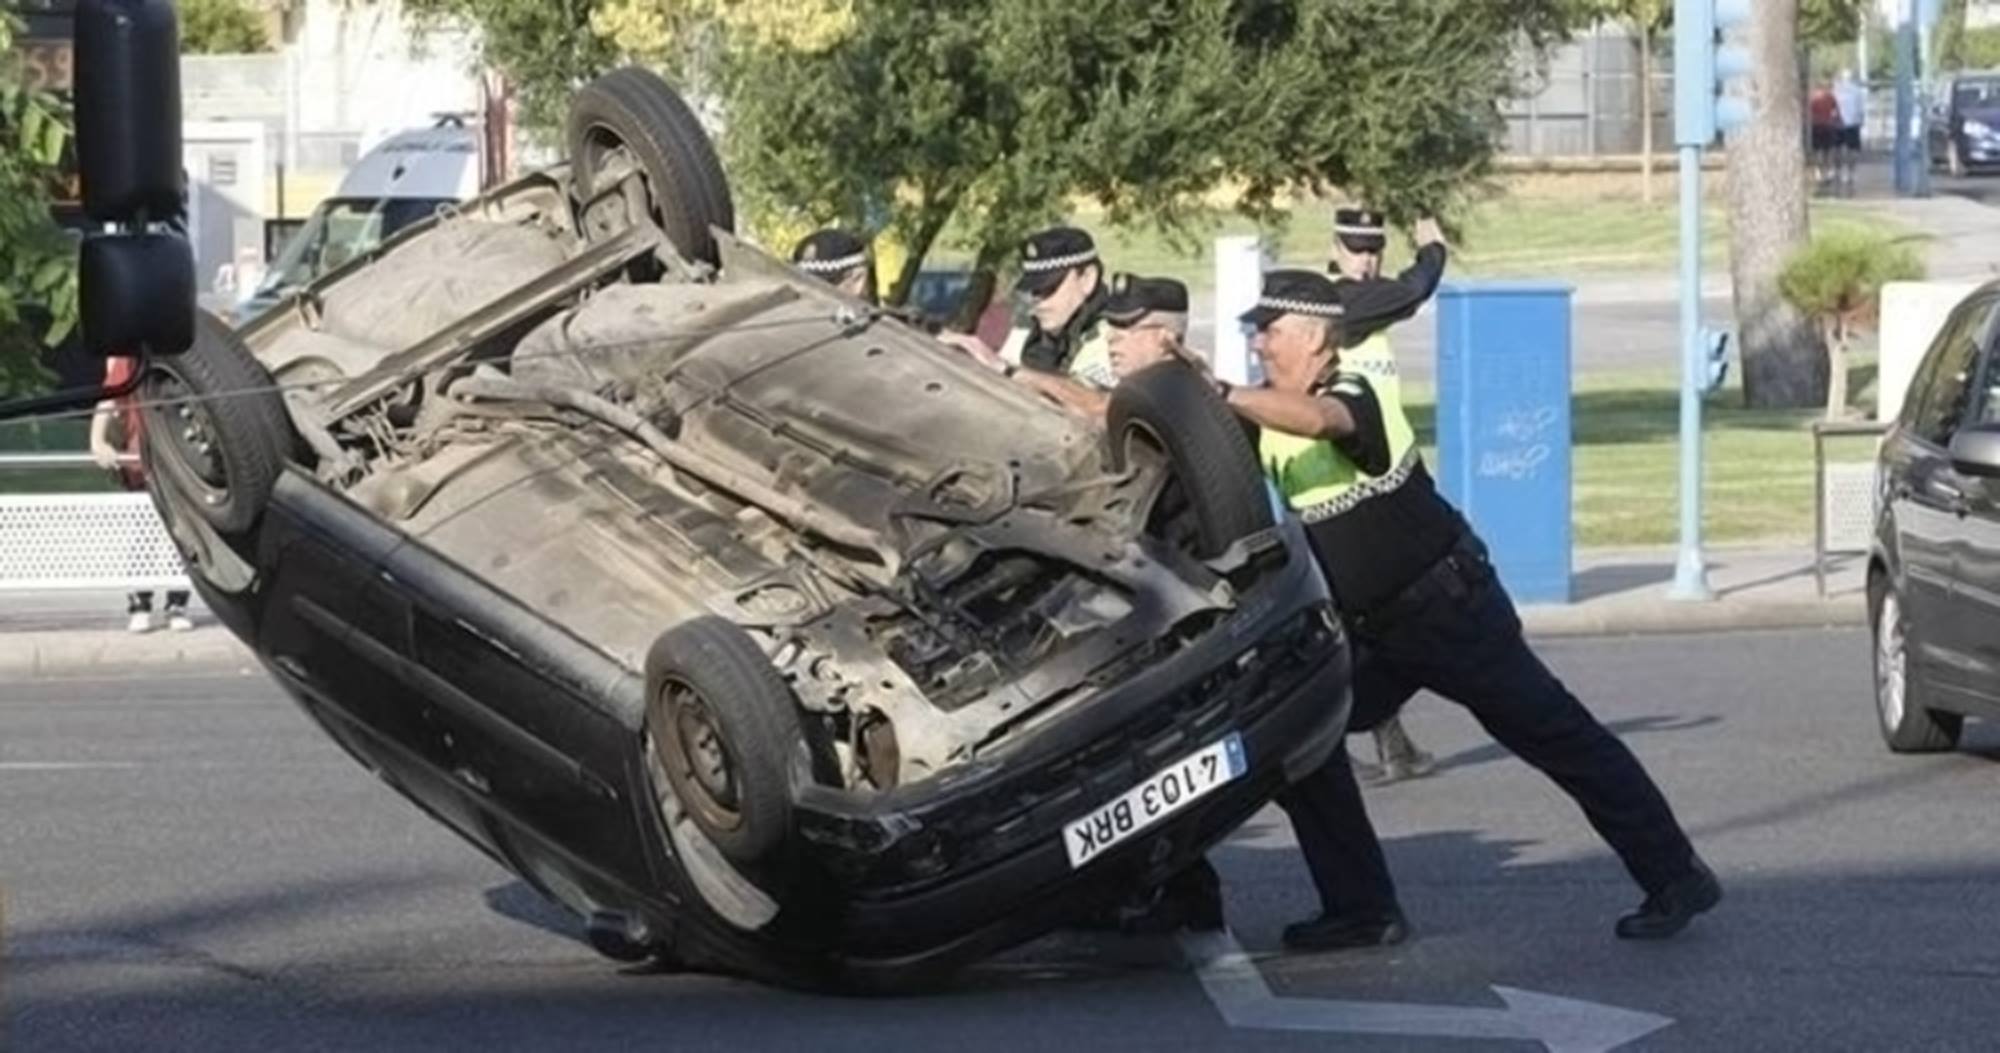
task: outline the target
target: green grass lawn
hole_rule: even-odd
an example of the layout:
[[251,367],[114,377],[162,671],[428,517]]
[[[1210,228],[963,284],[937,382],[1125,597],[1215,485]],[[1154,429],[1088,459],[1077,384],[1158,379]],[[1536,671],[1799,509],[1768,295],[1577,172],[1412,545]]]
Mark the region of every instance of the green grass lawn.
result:
[[[1634,198],[1574,198],[1539,193],[1511,195],[1485,202],[1469,214],[1455,243],[1451,273],[1459,277],[1575,278],[1591,274],[1672,274],[1678,258],[1678,221],[1676,205],[1664,199],[1649,206]],[[1247,220],[1233,216],[1220,219],[1195,234],[1191,245],[1178,245],[1151,231],[1122,231],[1104,227],[1099,216],[1083,212],[1072,221],[1094,231],[1112,270],[1175,277],[1200,290],[1213,286],[1212,242],[1217,236],[1258,232]],[[1298,205],[1278,239],[1276,258],[1289,265],[1323,265],[1328,257],[1333,205],[1315,200]],[[1813,203],[1814,232],[1856,228],[1910,236],[1908,228],[1861,203],[1824,201]],[[1723,203],[1711,200],[1704,209],[1704,265],[1713,269],[1727,266],[1728,219]],[[1388,252],[1392,267],[1409,258],[1408,246],[1396,238]]]
[[[1671,373],[1653,372],[1585,376],[1573,394],[1573,530],[1577,546],[1631,546],[1671,544],[1678,539],[1679,492],[1678,391]],[[1775,411],[1742,409],[1740,388],[1731,384],[1708,399],[1704,408],[1704,536],[1711,542],[1809,542],[1813,531],[1815,490],[1811,422],[1821,415],[1815,411]],[[1433,395],[1413,386],[1411,415],[1435,464]],[[1872,438],[1841,438],[1828,440],[1828,461],[1870,460],[1874,449]],[[1857,403],[1873,376],[1874,366],[1863,363],[1851,372]]]

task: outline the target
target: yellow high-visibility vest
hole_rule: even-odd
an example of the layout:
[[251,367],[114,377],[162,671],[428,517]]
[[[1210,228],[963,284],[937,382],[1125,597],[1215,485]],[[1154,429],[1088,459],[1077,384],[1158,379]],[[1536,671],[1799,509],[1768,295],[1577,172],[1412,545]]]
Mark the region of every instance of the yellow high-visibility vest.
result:
[[1373,476],[1351,460],[1331,441],[1292,435],[1267,427],[1261,429],[1259,454],[1266,473],[1292,509],[1308,524],[1336,517],[1375,496],[1396,490],[1407,480],[1419,461],[1415,432],[1404,412],[1396,363],[1385,335],[1379,332],[1355,348],[1343,350],[1337,369],[1314,392],[1323,395],[1341,391],[1343,383],[1358,393],[1357,377],[1365,378],[1379,404],[1390,452],[1390,468]]

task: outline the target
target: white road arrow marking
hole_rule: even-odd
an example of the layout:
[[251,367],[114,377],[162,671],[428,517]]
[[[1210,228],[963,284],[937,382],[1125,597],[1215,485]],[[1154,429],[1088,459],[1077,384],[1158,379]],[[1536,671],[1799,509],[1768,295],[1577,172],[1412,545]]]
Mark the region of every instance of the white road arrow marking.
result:
[[1367,1002],[1309,998],[1279,998],[1273,994],[1256,964],[1229,932],[1184,934],[1181,943],[1197,969],[1203,988],[1229,1025],[1237,1028],[1435,1037],[1529,1040],[1540,1042],[1551,1053],[1605,1053],[1674,1023],[1671,1018],[1578,1000],[1497,986],[1491,989],[1505,1002],[1506,1008]]

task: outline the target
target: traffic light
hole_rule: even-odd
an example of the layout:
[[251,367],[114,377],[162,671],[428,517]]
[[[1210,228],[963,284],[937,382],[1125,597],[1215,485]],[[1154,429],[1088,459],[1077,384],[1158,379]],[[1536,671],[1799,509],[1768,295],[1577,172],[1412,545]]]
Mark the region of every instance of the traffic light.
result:
[[1730,130],[1748,121],[1751,111],[1749,101],[1730,87],[1751,71],[1750,57],[1742,49],[1723,43],[1723,33],[1747,20],[1750,13],[1750,0],[1674,0],[1676,141],[1679,146],[1706,147],[1719,132]]

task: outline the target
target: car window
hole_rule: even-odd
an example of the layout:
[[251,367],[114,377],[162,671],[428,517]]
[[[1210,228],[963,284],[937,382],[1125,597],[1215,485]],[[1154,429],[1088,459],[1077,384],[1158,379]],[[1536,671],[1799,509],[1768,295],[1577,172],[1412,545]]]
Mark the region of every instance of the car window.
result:
[[1973,401],[1973,413],[1968,423],[1978,425],[1991,425],[2000,423],[2000,343],[1989,344],[1984,357],[1984,366],[1976,395]]
[[1959,108],[1978,108],[1992,105],[2000,96],[2000,81],[1992,80],[1977,80],[1975,81],[1959,81],[1954,88],[1954,101]]
[[1972,410],[1975,373],[1980,362],[1981,343],[1993,317],[1994,301],[1987,300],[1957,314],[1936,343],[1919,376],[1921,387],[1913,390],[1914,415],[1911,420],[1911,429],[1920,439],[1944,447]]

